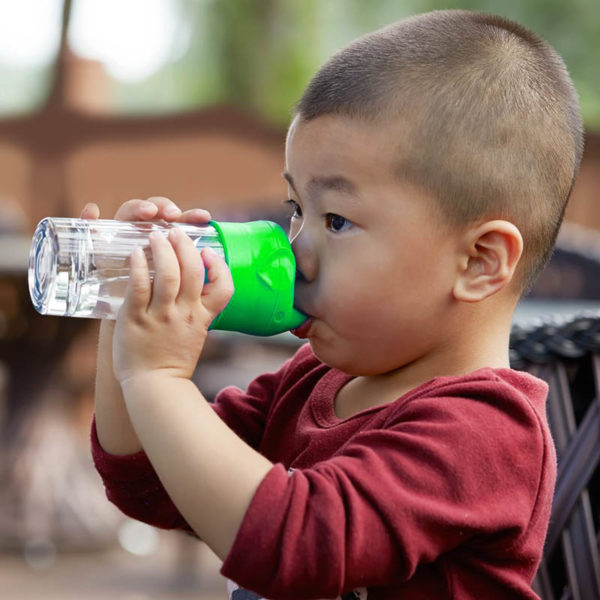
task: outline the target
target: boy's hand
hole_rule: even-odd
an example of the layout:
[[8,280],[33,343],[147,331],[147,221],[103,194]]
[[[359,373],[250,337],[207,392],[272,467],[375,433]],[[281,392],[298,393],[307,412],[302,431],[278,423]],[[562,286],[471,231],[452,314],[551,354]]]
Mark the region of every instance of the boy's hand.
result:
[[[134,221],[146,221],[161,220],[194,224],[201,224],[208,223],[211,219],[211,215],[207,210],[201,209],[194,209],[183,212],[169,198],[156,196],[145,200],[139,199],[132,199],[125,202],[119,207],[113,218],[117,220]],[[81,213],[80,218],[85,219],[98,219],[100,215],[99,207],[93,203],[86,204]]]
[[[150,244],[155,270],[154,283],[150,279],[147,262],[143,252],[136,250],[131,257],[130,276],[125,299],[116,319],[113,349],[113,366],[116,378],[121,383],[130,378],[159,372],[173,377],[190,378],[200,355],[210,324],[214,318],[228,303],[233,293],[233,284],[228,266],[219,256],[209,249],[198,252],[191,239],[180,230],[172,229],[167,240],[158,231],[150,235]],[[204,284],[206,267],[208,283]]]

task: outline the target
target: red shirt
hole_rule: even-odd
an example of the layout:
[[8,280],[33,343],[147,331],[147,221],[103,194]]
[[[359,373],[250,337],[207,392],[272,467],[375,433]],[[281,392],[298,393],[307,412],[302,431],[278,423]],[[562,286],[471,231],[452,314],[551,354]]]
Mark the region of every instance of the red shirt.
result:
[[[352,377],[320,362],[306,344],[278,372],[260,376],[244,391],[228,387],[216,398],[215,411],[239,435],[275,464],[257,489],[221,572],[239,585],[269,598],[335,598],[356,588],[367,600],[400,599],[472,599],[537,598],[530,585],[540,560],[550,512],[556,472],[556,456],[544,413],[548,385],[529,374],[508,369],[484,368],[466,375],[433,378],[389,404],[368,409],[341,421],[334,413],[335,393]],[[106,485],[108,497],[128,515],[160,527],[190,529],[163,489],[144,453],[116,457],[102,451],[93,430],[93,457]]]

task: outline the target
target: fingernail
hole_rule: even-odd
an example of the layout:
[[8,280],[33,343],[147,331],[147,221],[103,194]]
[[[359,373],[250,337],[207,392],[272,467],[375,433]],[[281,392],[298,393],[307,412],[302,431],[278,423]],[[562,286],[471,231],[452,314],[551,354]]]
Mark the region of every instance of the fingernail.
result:
[[165,209],[165,214],[168,215],[173,216],[178,215],[182,212],[181,211],[178,207],[172,206],[169,207]]
[[135,247],[132,253],[132,259],[137,262],[139,263],[142,259],[144,255],[143,250],[139,247]]

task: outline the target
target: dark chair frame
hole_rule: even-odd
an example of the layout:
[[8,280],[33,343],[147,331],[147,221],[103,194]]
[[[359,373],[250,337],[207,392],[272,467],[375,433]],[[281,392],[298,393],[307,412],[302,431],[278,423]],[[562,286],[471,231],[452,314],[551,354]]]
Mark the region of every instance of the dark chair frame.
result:
[[549,384],[548,419],[557,450],[558,464],[557,481],[549,527],[542,560],[533,586],[543,600],[600,600],[600,326],[600,312],[568,317],[555,317],[526,326],[514,326],[511,338],[511,361],[514,368],[523,369],[545,380]]

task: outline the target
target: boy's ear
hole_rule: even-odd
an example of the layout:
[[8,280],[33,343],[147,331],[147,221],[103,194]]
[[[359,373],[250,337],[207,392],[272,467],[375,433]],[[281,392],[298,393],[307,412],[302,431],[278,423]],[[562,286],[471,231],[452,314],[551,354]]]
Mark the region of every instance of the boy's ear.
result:
[[455,299],[466,302],[475,302],[480,301],[494,294],[504,288],[512,279],[523,250],[523,240],[519,229],[512,223],[502,220],[491,220],[468,230],[463,238],[464,244],[461,251],[458,276],[453,289]]

